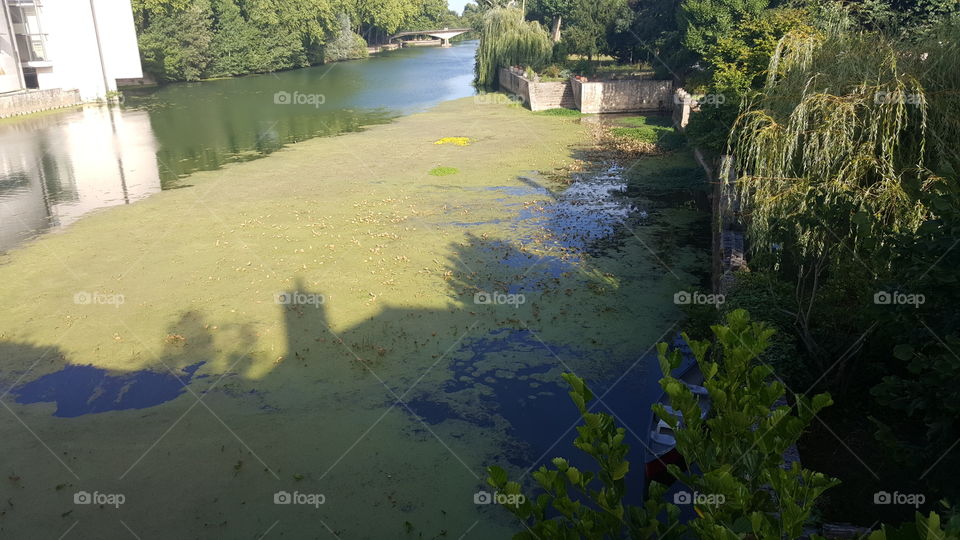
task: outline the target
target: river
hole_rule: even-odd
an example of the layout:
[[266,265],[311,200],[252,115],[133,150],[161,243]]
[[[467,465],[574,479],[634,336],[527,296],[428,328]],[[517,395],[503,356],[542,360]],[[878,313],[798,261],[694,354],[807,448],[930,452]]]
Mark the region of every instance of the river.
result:
[[[597,409],[613,412],[631,447],[628,502],[641,499],[644,449],[659,373],[653,346],[674,339],[684,317],[674,295],[706,286],[709,228],[700,200],[706,184],[688,149],[626,159],[595,151],[588,123],[470,97],[473,43],[446,49],[413,49],[359,62],[252,77],[129,91],[124,105],[49,114],[2,124],[4,174],[3,223],[5,239],[18,247],[0,255],[0,400],[0,449],[10,470],[1,490],[0,536],[106,538],[133,534],[143,538],[508,538],[521,526],[484,497],[487,466],[500,465],[531,490],[531,472],[557,455],[568,457],[577,467],[596,469],[572,444],[580,418],[560,374],[575,371],[594,389]],[[116,507],[77,503],[83,493],[124,497]]]
[[195,171],[217,169],[228,163],[263,157],[289,144],[314,137],[336,135],[426,109],[440,102],[473,95],[472,70],[476,41],[466,41],[449,48],[416,47],[386,52],[368,59],[275,73],[193,83],[180,83],[151,88],[126,88],[123,106],[90,106],[0,122],[0,252],[6,251],[43,232],[64,227],[91,211],[116,205],[129,204],[157,192],[183,185],[179,181]]

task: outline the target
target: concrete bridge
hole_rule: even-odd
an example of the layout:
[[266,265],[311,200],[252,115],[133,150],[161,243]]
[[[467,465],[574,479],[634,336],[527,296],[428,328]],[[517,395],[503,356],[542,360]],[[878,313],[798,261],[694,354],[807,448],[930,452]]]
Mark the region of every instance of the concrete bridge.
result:
[[426,35],[440,40],[442,47],[450,47],[450,40],[454,37],[470,31],[473,29],[471,28],[465,28],[455,29],[443,28],[445,29],[433,30],[421,30],[400,32],[390,37],[389,40],[391,42],[396,39],[408,36]]

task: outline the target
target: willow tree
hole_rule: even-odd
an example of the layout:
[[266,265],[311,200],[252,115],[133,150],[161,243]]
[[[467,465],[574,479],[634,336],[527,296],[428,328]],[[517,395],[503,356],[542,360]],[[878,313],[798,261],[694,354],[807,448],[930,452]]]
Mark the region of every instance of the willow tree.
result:
[[[796,305],[792,307],[801,340],[813,358],[823,359],[825,350],[811,332],[817,302],[828,278],[834,291],[843,279],[873,280],[890,259],[880,255],[892,235],[912,232],[934,213],[924,202],[926,192],[950,187],[940,172],[931,168],[931,116],[930,96],[920,77],[931,64],[957,73],[956,52],[945,46],[930,47],[920,54],[912,45],[853,30],[840,16],[817,31],[787,34],[780,42],[769,64],[767,85],[743,111],[731,131],[728,147],[733,159],[728,161],[726,173],[736,178],[755,255],[774,253],[796,274]],[[839,365],[860,350],[855,345],[840,356]],[[852,338],[862,329],[851,328]]]
[[497,81],[497,68],[517,65],[529,66],[536,69],[546,64],[551,57],[553,44],[549,34],[536,22],[525,21],[522,10],[511,7],[490,9],[484,16],[480,42],[476,55],[475,71],[477,84],[486,87],[493,86]]

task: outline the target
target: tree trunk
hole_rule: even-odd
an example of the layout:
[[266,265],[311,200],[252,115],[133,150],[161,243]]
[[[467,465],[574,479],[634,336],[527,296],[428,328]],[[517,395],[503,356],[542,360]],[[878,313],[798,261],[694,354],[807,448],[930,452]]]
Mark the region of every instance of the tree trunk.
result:
[[562,16],[557,15],[553,22],[553,26],[551,34],[552,35],[552,39],[554,43],[558,43],[561,38],[560,28],[561,29]]

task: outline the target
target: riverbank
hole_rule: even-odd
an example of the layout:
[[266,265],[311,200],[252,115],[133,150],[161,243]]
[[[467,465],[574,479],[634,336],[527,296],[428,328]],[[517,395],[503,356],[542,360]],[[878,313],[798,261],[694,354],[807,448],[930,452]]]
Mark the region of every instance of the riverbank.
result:
[[[623,183],[624,169],[604,168],[608,176],[576,176],[592,140],[578,119],[533,114],[516,106],[485,104],[470,97],[358,132],[303,141],[262,159],[194,173],[172,188],[134,204],[92,214],[58,234],[45,234],[0,259],[1,302],[10,307],[0,314],[0,378],[8,389],[9,416],[0,426],[12,492],[0,529],[13,537],[59,535],[73,526],[80,537],[113,536],[125,526],[142,536],[160,531],[173,537],[322,536],[328,529],[343,538],[394,538],[410,527],[428,537],[507,537],[516,527],[497,508],[473,503],[488,464],[532,465],[554,440],[566,449],[576,415],[558,375],[567,369],[608,385],[626,375],[620,399],[637,433],[650,418],[631,390],[658,373],[646,360],[651,346],[675,330],[681,315],[672,298],[680,283],[697,283],[706,255],[696,242],[682,240],[697,224],[698,214],[677,201],[650,202],[644,223],[626,201],[610,199]],[[123,493],[126,501],[118,508],[73,504],[75,492]],[[641,160],[629,173],[651,181],[686,161],[677,153],[662,168]],[[274,504],[279,492],[325,495],[320,507]],[[546,179],[554,174],[574,183],[567,189]],[[439,166],[458,170],[438,178],[428,173]]]

